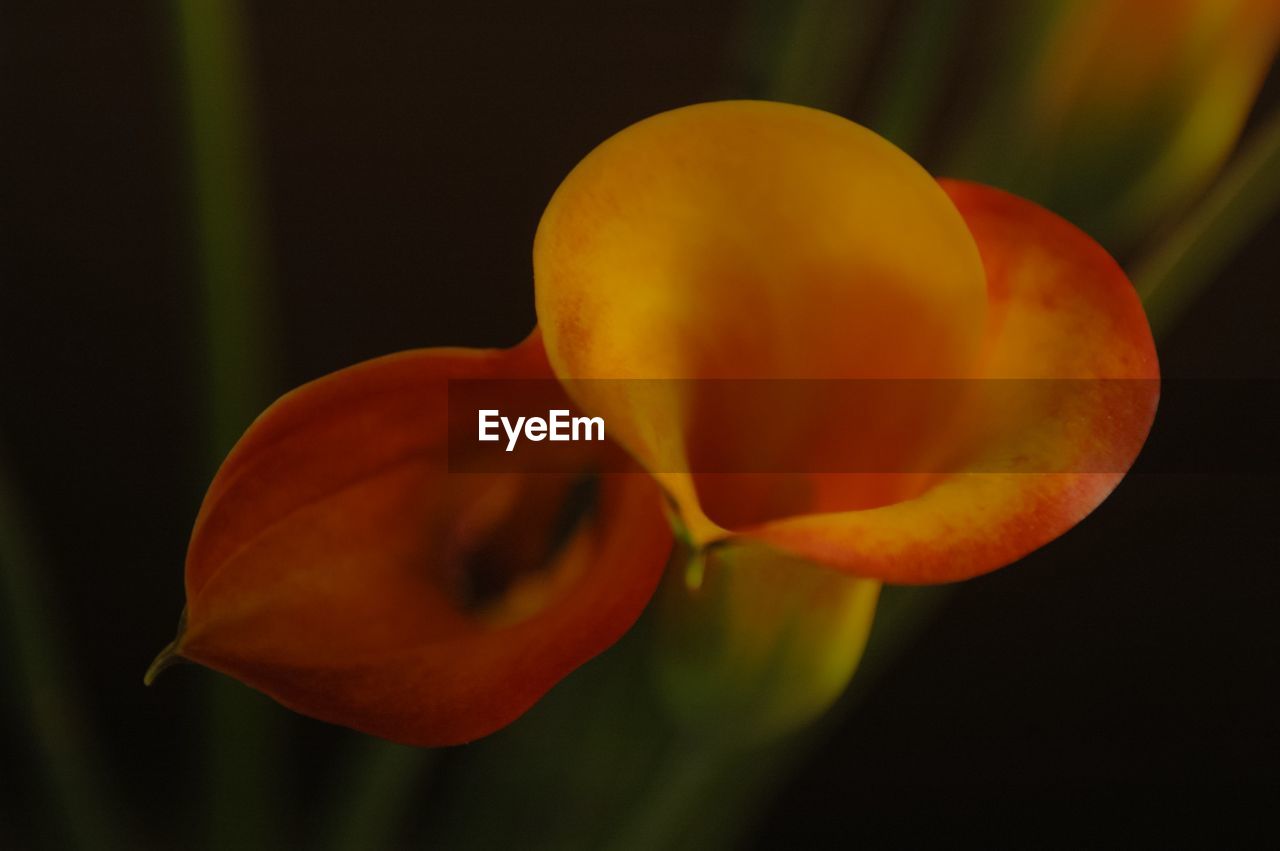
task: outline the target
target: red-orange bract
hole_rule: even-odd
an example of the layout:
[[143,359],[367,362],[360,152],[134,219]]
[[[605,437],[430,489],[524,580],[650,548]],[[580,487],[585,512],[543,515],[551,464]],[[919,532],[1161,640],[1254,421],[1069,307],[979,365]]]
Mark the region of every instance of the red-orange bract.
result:
[[[1133,290],[1114,262],[1078,229],[1026,202],[980,186],[937,182],[887,142],[836,116],[783,104],[732,102],[692,106],[643,121],[600,146],[565,180],[540,224],[534,255],[540,334],[509,351],[424,350],[373,360],[303,386],[273,405],[249,430],[219,471],[200,511],[187,560],[187,624],[171,652],[235,676],[305,714],[404,742],[429,746],[469,741],[511,722],[562,677],[616,640],[637,617],[657,586],[671,543],[663,499],[694,546],[738,555],[715,559],[727,571],[740,562],[768,581],[769,606],[757,605],[750,584],[732,583],[738,614],[767,610],[776,622],[796,617],[779,598],[787,564],[804,564],[869,583],[954,581],[1002,566],[1068,530],[1107,496],[1139,449],[1153,417],[1159,379],[1150,333]],[[934,416],[892,433],[874,423],[846,425],[835,438],[879,442],[894,456],[962,450],[972,467],[933,473],[697,474],[688,463],[708,446],[740,458],[759,452],[813,454],[834,438],[811,440],[814,414],[804,399],[747,430],[714,397],[642,404],[618,382],[578,383],[577,378],[745,378],[1119,379],[1139,382],[1121,397],[1100,393],[1020,407],[1013,419],[966,401],[955,416]],[[600,415],[638,467],[622,473],[616,445],[575,444],[575,468],[558,474],[461,472],[446,459],[448,378],[541,378],[554,373],[587,412]],[[809,629],[806,641],[866,636],[827,612],[832,628]],[[819,666],[827,690],[846,680],[857,655],[846,652],[839,666]],[[834,610],[870,622],[873,588]],[[580,483],[599,481],[594,511],[576,511]],[[798,600],[817,599],[821,584],[810,571]],[[923,408],[936,414],[952,400],[938,397]],[[990,473],[992,459],[1016,459],[1009,468]],[[1101,454],[1112,460],[1102,472],[1090,465]],[[1017,469],[1024,455],[1043,466]]]
[[437,745],[473,740],[511,722],[565,675],[615,641],[638,616],[657,584],[671,541],[654,484],[640,474],[602,474],[595,512],[578,511],[572,492],[601,466],[617,469],[599,456],[617,448],[584,443],[580,474],[451,473],[448,451],[448,379],[544,378],[549,374],[537,335],[511,351],[422,350],[381,357],[322,378],[283,397],[256,421],[219,469],[197,518],[186,563],[187,613],[175,650],[181,656],[234,676],[302,713],[410,744]]

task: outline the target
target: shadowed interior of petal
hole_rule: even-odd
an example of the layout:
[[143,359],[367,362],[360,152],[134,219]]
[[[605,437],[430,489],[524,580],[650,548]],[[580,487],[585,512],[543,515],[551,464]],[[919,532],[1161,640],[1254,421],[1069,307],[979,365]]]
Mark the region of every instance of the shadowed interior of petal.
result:
[[[328,376],[282,399],[252,427],[223,466],[202,508],[188,558],[188,626],[179,648],[184,656],[230,674],[304,713],[416,745],[445,744],[477,738],[510,721],[572,669],[612,643],[636,618],[656,586],[670,543],[657,488],[644,474],[611,472],[624,468],[611,444],[571,444],[577,466],[558,472],[466,472],[465,458],[447,452],[448,378],[545,378],[548,374],[537,338],[511,352],[419,351],[383,358]],[[527,385],[555,396],[555,382],[538,381]],[[544,400],[549,407],[566,404],[561,396]]]
[[[815,382],[802,381],[752,382],[742,385],[702,384],[707,403],[694,405],[695,425],[689,431],[689,462],[701,509],[720,526],[732,531],[781,517],[832,511],[866,509],[906,499],[921,492],[932,479],[938,461],[955,448],[953,423],[961,414],[972,386],[965,380],[844,380]],[[725,412],[733,413],[735,427],[725,427]]]
[[[973,240],[953,205],[926,172],[895,147],[862,127],[828,113],[774,102],[723,102],[686,107],[642,121],[606,141],[581,162],[558,189],[539,226],[534,253],[537,306],[551,364],[560,378],[743,379],[945,378],[970,375],[982,345],[986,296],[983,269]],[[649,469],[675,475],[724,467],[737,472],[763,462],[783,472],[808,468],[808,453],[830,443],[879,446],[888,454],[924,452],[939,433],[931,415],[898,418],[912,425],[885,438],[886,418],[841,410],[838,401],[794,387],[780,400],[756,388],[699,386],[660,405],[584,382],[581,405],[606,417],[614,435]],[[854,508],[900,499],[913,483],[846,478],[821,485],[756,476],[702,476],[677,482],[664,478],[685,515],[704,514],[718,525],[732,527],[823,506]]]

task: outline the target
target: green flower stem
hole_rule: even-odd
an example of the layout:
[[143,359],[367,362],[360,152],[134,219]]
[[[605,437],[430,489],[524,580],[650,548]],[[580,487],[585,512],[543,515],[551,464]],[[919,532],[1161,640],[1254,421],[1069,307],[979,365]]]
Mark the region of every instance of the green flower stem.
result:
[[[666,743],[665,752],[632,815],[634,821],[622,825],[614,838],[606,847],[606,851],[644,851],[690,847],[688,829],[691,822],[708,814],[702,811],[718,789],[723,789],[725,766],[733,760],[732,755],[708,749],[703,742],[674,736]],[[710,838],[702,835],[702,843]],[[707,847],[700,842],[697,847]],[[741,788],[735,784],[732,789]]]
[[[268,367],[267,254],[243,28],[244,6],[232,0],[181,0],[176,4],[175,25],[186,114],[196,234],[208,404],[206,449],[211,465],[219,460],[269,399],[270,371]],[[207,724],[208,818],[206,842],[212,848],[280,848],[280,715],[270,703],[226,678],[212,679],[203,701]]]
[[958,94],[962,102],[961,115],[968,116],[948,134],[945,150],[940,152],[938,173],[942,175],[990,184],[1028,196],[1027,162],[1033,148],[1026,120],[1028,84],[1061,16],[1073,0],[987,0],[982,11],[995,24],[966,35],[977,40],[987,68],[977,76],[974,84]]
[[918,159],[921,153],[919,149],[929,119],[935,112],[944,90],[945,78],[943,71],[953,46],[952,40],[964,5],[953,0],[916,0],[904,22],[903,35],[898,48],[887,59],[884,85],[873,98],[868,120],[869,127]]
[[414,803],[415,793],[421,790],[421,780],[437,756],[436,752],[362,737],[351,740],[352,749],[346,769],[337,774],[333,800],[332,815],[316,845],[336,851],[371,851],[396,847],[396,828],[404,822]]
[[1227,168],[1214,186],[1177,228],[1147,256],[1133,266],[1131,277],[1143,298],[1156,337],[1168,332],[1200,293],[1217,278],[1236,253],[1280,208],[1280,111],[1277,111],[1244,142],[1240,154]]
[[738,56],[741,95],[790,102],[838,111],[846,107],[870,64],[870,55],[890,3],[885,0],[752,0],[746,19]]
[[42,782],[46,787],[54,815],[44,820],[62,830],[61,840],[68,847],[93,851],[122,847],[117,825],[112,821],[107,779],[91,741],[91,731],[73,685],[74,676],[53,603],[42,579],[47,575],[29,531],[32,527],[4,470],[0,463],[0,610],[11,653],[14,689],[7,698],[24,711]]
[[664,727],[650,734],[661,755],[607,848],[611,851],[636,851],[654,849],[709,851],[738,847],[754,825],[752,816],[857,708],[885,672],[908,650],[952,593],[953,586],[909,587],[886,586],[882,591],[880,604],[865,654],[852,683],[834,707],[803,732],[764,745],[740,749],[715,749]]
[[250,93],[241,4],[232,0],[182,0],[177,5],[177,23],[187,111],[187,134],[191,155],[194,209],[209,393],[209,450],[218,462],[271,396],[269,294],[266,234]]

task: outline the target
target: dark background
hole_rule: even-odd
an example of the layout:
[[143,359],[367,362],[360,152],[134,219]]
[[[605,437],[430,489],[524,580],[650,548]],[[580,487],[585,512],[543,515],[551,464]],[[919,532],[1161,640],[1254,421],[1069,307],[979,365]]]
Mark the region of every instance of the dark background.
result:
[[[1274,837],[1280,667],[1280,500],[1275,473],[1251,474],[1246,462],[1234,470],[1132,475],[1092,518],[1015,567],[966,584],[830,740],[809,757],[758,816],[751,847],[828,842],[860,847],[970,844],[1091,845],[1224,838],[1250,845]],[[83,707],[119,784],[114,792],[161,837],[182,818],[180,804],[199,793],[195,722],[204,671],[185,670],[146,690],[140,673],[174,629],[187,533],[215,461],[203,450],[199,323],[188,175],[171,21],[162,4],[45,5],[3,12],[3,227],[0,239],[0,450],[25,501],[72,652]],[[364,358],[418,345],[510,345],[533,326],[530,243],[542,206],[572,164],[605,136],[655,111],[714,97],[752,93],[731,62],[742,4],[709,2],[370,5],[290,2],[256,3],[250,21],[252,72],[267,186],[279,371],[268,378],[275,393]],[[1159,348],[1168,376],[1280,378],[1279,221],[1270,223]],[[46,823],[19,696],[5,670],[0,733],[0,841],[38,842]],[[1157,420],[1153,449],[1229,441],[1257,425],[1182,398]],[[299,718],[288,722],[288,770],[302,781],[294,818],[305,821],[315,797],[309,769],[323,765],[343,734]]]

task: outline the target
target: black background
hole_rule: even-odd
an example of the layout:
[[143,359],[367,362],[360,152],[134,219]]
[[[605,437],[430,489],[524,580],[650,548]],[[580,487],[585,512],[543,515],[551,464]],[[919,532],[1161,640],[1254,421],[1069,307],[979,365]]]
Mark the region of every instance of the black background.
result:
[[[1280,676],[1280,499],[1274,474],[1249,474],[1247,464],[1234,473],[1132,475],[1093,517],[1017,566],[966,584],[861,707],[782,789],[751,832],[753,848],[826,843],[864,847],[968,844],[977,840],[1016,845],[1151,844],[1217,838],[1257,845],[1276,832],[1277,681]],[[84,707],[120,776],[121,796],[161,826],[198,784],[188,719],[200,676],[193,673],[145,691],[139,677],[182,608],[181,568],[189,526],[213,467],[202,452],[197,291],[172,23],[163,4],[45,5],[4,15],[3,225],[0,276],[0,438],[10,472],[24,493],[74,654]],[[726,69],[740,4],[711,2],[364,5],[291,1],[255,4],[250,31],[277,291],[278,391],[361,359],[417,345],[509,345],[533,326],[530,243],[544,201],[580,156],[616,129],[664,108],[743,92]],[[1280,378],[1279,221],[1271,222],[1159,348],[1167,376]],[[0,839],[41,833],[21,699],[8,684],[0,713]],[[1157,421],[1154,447],[1225,441],[1256,426],[1184,400]],[[327,745],[328,729],[302,720],[293,744],[300,774]]]

